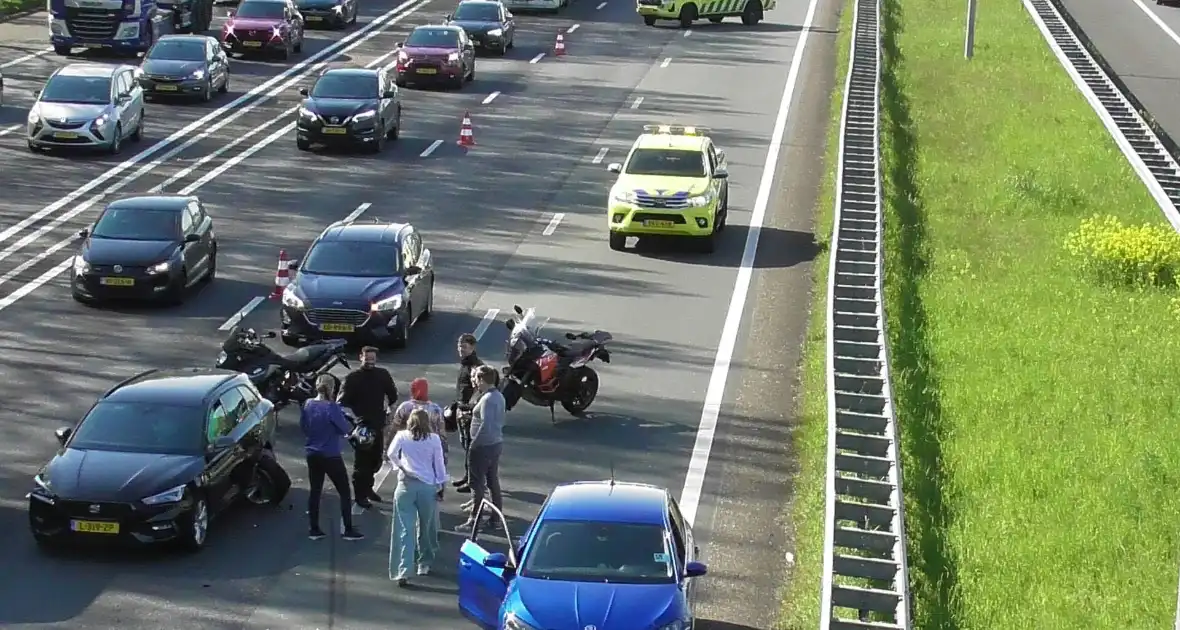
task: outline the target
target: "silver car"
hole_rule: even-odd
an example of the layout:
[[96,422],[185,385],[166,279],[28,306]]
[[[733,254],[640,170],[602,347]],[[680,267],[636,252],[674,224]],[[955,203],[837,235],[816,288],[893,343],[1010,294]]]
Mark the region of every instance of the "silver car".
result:
[[137,68],[127,65],[112,66],[89,64],[71,64],[56,71],[50,76],[42,90],[34,94],[37,98],[28,115],[27,140],[30,150],[53,148],[98,148],[113,154],[120,152],[125,140],[139,141],[142,137],[144,120],[144,96],[136,78]]

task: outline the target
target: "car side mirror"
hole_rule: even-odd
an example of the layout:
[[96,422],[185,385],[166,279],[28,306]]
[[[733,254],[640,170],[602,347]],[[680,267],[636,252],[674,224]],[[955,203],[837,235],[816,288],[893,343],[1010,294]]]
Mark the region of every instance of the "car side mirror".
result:
[[514,18],[514,14],[510,13],[506,13],[506,18],[507,20],[511,20]]
[[524,309],[519,305],[514,305],[513,308],[515,313],[522,316],[525,314]]
[[450,21],[453,19],[453,15],[449,13],[444,15],[444,20],[446,21]]
[[404,47],[404,42],[398,42],[395,44],[395,48],[400,49]]
[[309,89],[306,87],[302,87],[298,89],[298,93],[303,96],[305,96],[305,97],[309,95]]
[[236,445],[236,440],[230,436],[220,436],[212,443],[212,451],[217,452],[231,448]]
[[510,331],[516,330],[515,329],[515,321],[511,318],[509,318],[505,320],[505,322],[506,328]]
[[89,228],[82,228],[77,231],[77,236],[81,238],[85,238],[89,237],[90,233]]
[[300,261],[297,259],[293,259],[288,262],[289,265],[289,269],[293,271],[299,268]]
[[607,166],[607,170],[612,173],[619,174],[622,170],[622,163],[611,163]]
[[688,562],[685,568],[685,577],[688,578],[700,577],[707,574],[707,565],[700,562]]
[[185,243],[194,243],[200,241],[200,235],[193,233],[185,235],[184,239],[183,239]]
[[30,93],[35,97],[33,98],[39,98],[41,91],[39,90],[34,90]]
[[714,173],[714,179],[728,179],[728,173],[725,168],[717,168]]
[[64,446],[71,436],[72,434],[72,428],[68,427],[63,427],[55,430],[54,433],[55,437],[59,443]]
[[508,563],[508,559],[506,555],[502,553],[493,553],[485,557],[482,564],[486,567],[496,569],[503,569],[507,567]]
[[404,271],[406,276],[414,276],[418,275],[422,273],[422,269],[420,267],[411,265],[411,266],[406,267]]

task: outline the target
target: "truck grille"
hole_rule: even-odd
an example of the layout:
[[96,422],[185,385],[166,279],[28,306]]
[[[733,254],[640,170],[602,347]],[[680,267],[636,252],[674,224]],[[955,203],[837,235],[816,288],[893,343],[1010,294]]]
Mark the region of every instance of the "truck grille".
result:
[[121,19],[121,13],[115,10],[89,9],[66,7],[66,25],[72,35],[79,38],[88,39],[112,39],[117,32]]
[[366,323],[369,318],[369,313],[364,311],[348,309],[314,308],[308,310],[306,314],[309,322],[315,325],[326,324],[348,324],[356,326],[361,326]]
[[688,202],[687,197],[672,197],[651,195],[636,193],[636,205],[641,207],[652,208],[682,209],[688,207]]

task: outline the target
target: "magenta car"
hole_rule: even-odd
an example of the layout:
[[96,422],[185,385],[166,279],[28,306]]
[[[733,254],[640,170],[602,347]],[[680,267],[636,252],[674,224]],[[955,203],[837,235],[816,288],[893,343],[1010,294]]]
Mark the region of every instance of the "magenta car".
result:
[[476,62],[474,44],[462,27],[447,25],[428,25],[415,28],[405,42],[398,44],[395,81],[398,86],[405,86],[409,84],[439,84],[461,89],[463,84],[474,79]]

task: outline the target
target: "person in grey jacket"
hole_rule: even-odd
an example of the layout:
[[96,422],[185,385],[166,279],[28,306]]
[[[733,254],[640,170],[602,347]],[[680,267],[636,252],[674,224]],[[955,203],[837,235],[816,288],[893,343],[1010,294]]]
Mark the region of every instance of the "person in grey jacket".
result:
[[499,476],[499,465],[503,444],[503,429],[506,415],[505,402],[502,393],[495,387],[499,377],[494,368],[483,364],[474,370],[474,380],[480,396],[472,411],[471,432],[471,444],[469,454],[469,484],[473,491],[468,521],[456,527],[456,531],[469,531],[475,527],[475,515],[486,494],[490,494],[492,503],[498,508],[502,508],[501,486]]

